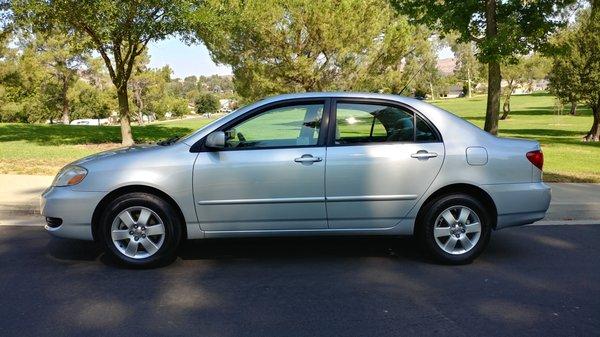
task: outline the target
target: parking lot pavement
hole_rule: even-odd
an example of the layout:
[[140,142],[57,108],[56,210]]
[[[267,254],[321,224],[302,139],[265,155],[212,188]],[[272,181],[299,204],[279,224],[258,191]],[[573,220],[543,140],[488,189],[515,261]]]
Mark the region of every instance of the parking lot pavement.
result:
[[155,270],[128,270],[110,264],[93,243],[52,238],[39,227],[0,226],[0,336],[26,336],[74,334],[92,336],[153,335],[248,336],[333,336],[468,335],[497,336],[514,335],[597,335],[600,328],[600,253],[597,243],[600,233],[600,225],[532,226],[508,229],[494,233],[488,250],[470,266],[444,266],[431,263],[420,255],[412,240],[384,238],[263,239],[195,241],[184,244],[174,265]]

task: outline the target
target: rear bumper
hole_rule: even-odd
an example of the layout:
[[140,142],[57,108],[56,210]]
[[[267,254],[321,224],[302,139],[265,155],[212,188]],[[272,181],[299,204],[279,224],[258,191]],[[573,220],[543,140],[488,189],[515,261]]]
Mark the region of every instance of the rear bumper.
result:
[[537,183],[501,184],[487,185],[481,186],[490,194],[496,205],[498,216],[496,229],[500,229],[508,227],[530,224],[536,221],[543,219],[549,207],[551,199],[551,188],[542,182]]
[[60,219],[60,225],[55,227],[45,226],[46,230],[55,236],[67,238],[86,240],[93,240],[91,224],[92,216],[96,206],[106,193],[102,192],[86,192],[74,191],[68,187],[51,187],[44,192],[41,197],[41,214],[45,217]]

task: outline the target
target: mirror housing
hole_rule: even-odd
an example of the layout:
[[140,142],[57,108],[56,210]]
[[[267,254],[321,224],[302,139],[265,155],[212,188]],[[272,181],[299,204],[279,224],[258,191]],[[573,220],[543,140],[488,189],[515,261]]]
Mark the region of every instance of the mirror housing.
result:
[[221,131],[217,131],[210,133],[207,137],[205,142],[205,146],[208,148],[215,149],[221,149],[225,147],[225,132]]

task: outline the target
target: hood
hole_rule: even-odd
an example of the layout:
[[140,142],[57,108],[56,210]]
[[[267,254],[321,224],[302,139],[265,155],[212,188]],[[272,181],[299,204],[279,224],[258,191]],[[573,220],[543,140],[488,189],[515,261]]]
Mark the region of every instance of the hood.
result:
[[144,145],[136,145],[109,150],[101,152],[82,158],[71,163],[71,165],[78,165],[85,166],[86,163],[90,163],[96,161],[106,159],[118,158],[128,156],[135,154],[154,150],[158,148],[162,148],[161,146],[154,144],[146,144]]

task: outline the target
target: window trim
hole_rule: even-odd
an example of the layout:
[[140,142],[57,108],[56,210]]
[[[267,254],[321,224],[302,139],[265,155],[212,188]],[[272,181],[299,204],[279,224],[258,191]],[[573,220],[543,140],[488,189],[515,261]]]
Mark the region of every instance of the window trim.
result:
[[[332,97],[330,104],[330,116],[328,126],[329,127],[328,132],[327,147],[361,146],[396,144],[411,144],[434,143],[443,143],[443,140],[439,131],[426,117],[417,110],[410,106],[396,101],[376,98],[370,98]],[[337,125],[337,103],[384,105],[401,109],[413,115],[414,128],[412,141],[397,141],[375,142],[367,142],[343,144],[335,144],[335,129]],[[436,137],[436,140],[424,141],[417,141],[416,138],[417,125],[416,120],[417,116],[421,118],[430,128],[434,133]]]
[[244,148],[226,148],[218,149],[208,148],[204,145],[208,134],[191,147],[190,152],[214,152],[237,151],[250,151],[259,150],[282,149],[311,148],[324,147],[327,141],[329,128],[329,119],[331,106],[331,99],[327,97],[321,98],[306,98],[282,100],[265,104],[239,116],[224,124],[215,129],[213,132],[224,131],[269,110],[291,106],[315,104],[323,104],[323,111],[317,144],[311,145],[301,145],[279,146],[266,147]]

